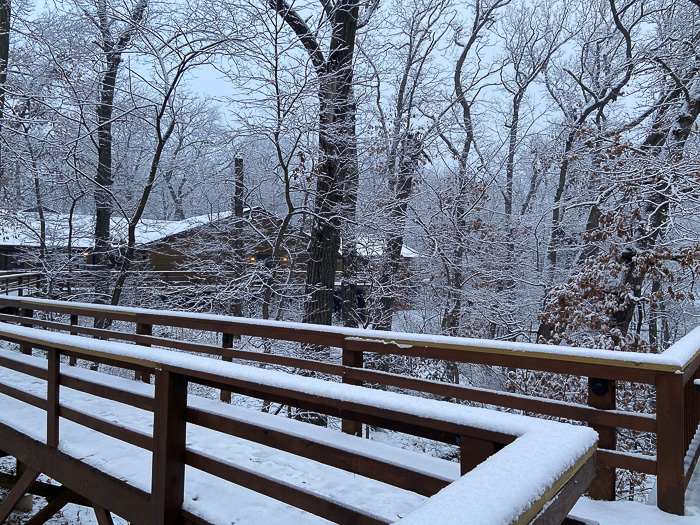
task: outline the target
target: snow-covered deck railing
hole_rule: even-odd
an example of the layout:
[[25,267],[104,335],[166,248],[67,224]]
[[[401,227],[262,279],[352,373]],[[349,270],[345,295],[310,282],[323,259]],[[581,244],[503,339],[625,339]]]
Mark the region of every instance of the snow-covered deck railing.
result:
[[[698,458],[697,453],[688,468],[684,468],[684,457],[700,421],[700,395],[693,388],[692,379],[700,378],[700,329],[696,329],[661,355],[601,350],[354,329],[180,312],[106,306],[28,298],[0,297],[0,305],[24,314],[22,325],[42,327],[74,333],[219,356],[228,361],[236,359],[334,375],[349,385],[379,384],[398,389],[409,390],[583,422],[600,433],[598,460],[602,467],[588,492],[597,498],[614,498],[616,467],[657,476],[658,505],[662,510],[683,514],[684,492]],[[478,364],[571,375],[588,379],[588,388],[580,392],[580,400],[552,399],[430,380],[365,368],[363,364],[368,355],[399,356]],[[233,335],[324,346],[341,349],[333,359],[316,360],[275,353],[277,345],[267,345],[272,353],[253,351],[233,344]],[[656,436],[657,456],[617,448],[617,436],[620,429]],[[639,412],[630,406],[616,406],[616,383],[624,382],[626,389],[655,397],[656,414]],[[201,344],[156,334],[159,326],[222,333],[221,346]],[[121,322],[120,331],[93,329],[95,318]],[[65,315],[62,321],[31,318],[34,311]],[[361,432],[361,425],[345,417],[343,430],[354,435]],[[18,322],[16,315],[0,314],[0,320]],[[222,399],[228,399],[230,394],[224,389]],[[128,322],[136,326],[130,332]]]
[[[443,524],[526,524],[538,519],[548,523],[561,522],[595,474],[596,433],[591,429],[494,411],[284,373],[155,348],[96,339],[1,323],[0,339],[47,351],[47,360],[8,351],[0,351],[0,419],[0,448],[29,465],[27,477],[42,471],[95,504],[138,524],[217,523],[191,501],[200,498],[196,470],[185,479],[186,466],[273,498],[336,523],[351,524]],[[254,398],[269,400],[459,445],[462,476],[457,479],[435,472],[426,460],[401,464],[408,451],[379,455],[365,439],[337,433],[337,443],[308,431],[284,432],[284,418],[270,418],[278,423],[261,424],[228,414],[225,410],[203,408],[186,396],[189,382],[228,390]],[[413,502],[404,516],[389,516],[343,502],[342,495],[353,488],[335,482],[337,494],[320,492],[250,469],[245,458],[221,459],[211,452],[194,447],[202,428],[262,444],[430,497],[421,503]],[[138,477],[115,471],[99,452],[88,452],[70,440],[78,435],[72,423],[94,430],[93,441],[108,436],[125,445],[153,452],[150,464],[129,466],[135,470],[151,469],[150,487],[143,488]],[[155,389],[132,381],[125,388],[97,373],[60,364],[64,354],[155,375]],[[153,412],[153,431],[135,428],[112,409],[96,414],[75,400],[77,391]],[[45,433],[25,420],[32,416],[15,407],[19,401],[45,411]],[[236,507],[240,502],[219,501],[209,496],[209,504]],[[20,479],[17,484],[23,492],[27,482]],[[36,379],[47,382],[37,390]],[[0,523],[4,519],[0,505]]]
[[0,272],[0,293],[4,293],[8,295],[13,295],[22,296],[27,289],[39,288],[41,282],[42,274],[38,272],[2,271],[4,272]]

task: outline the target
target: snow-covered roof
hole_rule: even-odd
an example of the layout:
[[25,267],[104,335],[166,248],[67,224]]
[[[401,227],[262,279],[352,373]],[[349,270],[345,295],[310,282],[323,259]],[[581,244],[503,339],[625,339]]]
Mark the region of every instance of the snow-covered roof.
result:
[[[381,257],[383,255],[386,248],[387,240],[376,236],[360,236],[357,240],[357,251],[359,256],[371,258]],[[411,258],[420,257],[419,253],[408,246],[404,243],[401,249],[401,257],[406,258]]]
[[[0,245],[9,246],[36,247],[40,245],[40,222],[38,213],[20,213],[6,214],[0,217]],[[191,217],[180,221],[142,219],[136,227],[136,244],[151,243],[205,224],[228,217],[230,212]],[[68,214],[58,213],[45,213],[46,227],[46,244],[51,247],[67,247],[71,228]],[[91,248],[94,243],[95,218],[91,215],[74,215],[72,219],[72,246],[79,248]],[[123,217],[112,218],[110,229],[112,242],[117,245],[126,243],[128,223]]]

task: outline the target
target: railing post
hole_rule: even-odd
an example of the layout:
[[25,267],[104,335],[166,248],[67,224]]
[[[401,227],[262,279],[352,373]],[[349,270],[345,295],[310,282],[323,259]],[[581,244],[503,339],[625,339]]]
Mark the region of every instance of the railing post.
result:
[[[151,336],[152,332],[153,324],[137,323],[136,326],[136,335],[144,335]],[[150,384],[150,374],[137,371],[135,373],[135,379],[140,380],[145,383]],[[141,346],[145,346],[149,347],[152,345],[149,343],[141,343]]]
[[460,475],[464,475],[472,470],[491,456],[496,453],[496,443],[480,439],[473,438],[466,436],[459,436],[460,458]]
[[19,276],[18,281],[18,288],[17,295],[19,296],[23,296],[23,287],[22,289],[23,281],[23,276]]
[[[348,367],[359,368],[363,368],[363,352],[356,350],[350,350],[343,346],[342,351],[342,365]],[[362,423],[360,422],[343,419],[341,423],[342,432],[362,437]],[[342,379],[342,382],[348,384],[362,386],[364,381],[348,378],[344,372]]]
[[47,363],[47,437],[46,442],[48,447],[55,448],[58,446],[59,438],[59,423],[60,401],[59,393],[60,383],[60,353],[58,349],[52,348],[48,350]]
[[[20,344],[20,353],[27,355],[32,355],[32,346],[25,344]],[[22,308],[20,311],[20,315],[23,317],[27,317],[32,318],[34,313],[33,309],[26,309]],[[25,327],[30,327],[33,325],[24,323],[19,323]]]
[[666,372],[657,372],[656,385],[657,459],[657,506],[662,510],[669,513],[680,515],[684,515],[685,494],[684,473],[685,442],[684,437],[684,392],[683,375]]
[[[596,476],[588,488],[588,494],[592,499],[614,501],[616,492],[616,469],[605,465],[597,458],[596,467]],[[588,405],[595,408],[605,410],[614,410],[616,406],[616,388],[615,381],[589,377],[588,382]],[[617,431],[616,427],[590,425],[599,435],[598,447],[601,449],[616,450],[617,440]]]
[[[71,326],[75,326],[79,324],[79,319],[78,315],[74,314],[70,315],[70,324]],[[77,357],[73,356],[69,356],[69,365],[74,367],[77,363]],[[70,335],[79,335],[74,331],[70,331]]]
[[163,370],[155,370],[155,396],[152,483],[151,494],[153,525],[179,525],[183,524],[182,509],[184,494],[187,395],[187,381],[185,377]]
[[[229,333],[222,333],[222,349],[229,349],[233,347],[233,334]],[[220,392],[220,400],[225,403],[231,403],[231,391],[226,390],[222,389]],[[232,362],[232,358],[222,354],[222,361],[228,362]]]

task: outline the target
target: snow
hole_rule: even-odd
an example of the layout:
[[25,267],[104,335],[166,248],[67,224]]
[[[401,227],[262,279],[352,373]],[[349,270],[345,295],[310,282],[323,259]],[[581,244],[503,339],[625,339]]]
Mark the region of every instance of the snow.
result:
[[[230,212],[192,217],[181,221],[142,219],[138,224],[135,232],[137,244],[147,244],[229,216]],[[2,217],[3,223],[0,229],[0,245],[31,247],[40,247],[40,239],[38,233],[41,229],[37,213],[18,213],[14,215]],[[60,247],[67,247],[69,229],[69,214],[45,213],[47,246]],[[72,246],[86,249],[92,247],[94,243],[94,215],[73,215]],[[128,223],[124,217],[112,217],[110,228],[112,241],[115,245],[126,244]]]
[[[392,392],[370,389],[364,387],[326,381],[233,363],[228,363],[202,356],[191,355],[158,348],[146,347],[126,343],[107,341],[19,326],[2,324],[0,328],[0,336],[30,338],[59,347],[73,348],[77,346],[102,354],[146,362],[151,366],[158,368],[170,367],[174,369],[183,370],[193,376],[198,372],[216,375],[261,386],[288,390],[309,395],[378,407],[427,419],[436,419],[459,425],[464,425],[506,434],[517,436],[533,430],[546,429],[553,432],[557,430],[568,429],[568,425],[517,415],[448,403],[422,398],[411,397],[407,405],[405,395]],[[570,433],[595,434],[591,429],[577,428]]]
[[700,516],[678,516],[666,513],[653,506],[639,502],[619,501],[612,502],[602,501],[594,501],[587,498],[581,498],[570,512],[572,516],[588,519],[601,525],[700,525]]
[[[187,445],[190,449],[214,455],[223,461],[268,475],[394,520],[401,517],[404,525],[441,522],[445,525],[455,523],[498,524],[511,521],[541,498],[549,487],[594,446],[597,436],[591,429],[426,399],[411,398],[408,404],[405,395],[302,377],[158,349],[84,338],[23,327],[4,325],[1,332],[23,336],[39,336],[59,346],[77,342],[102,353],[149,360],[163,367],[188,368],[192,374],[200,371],[266,386],[272,386],[314,396],[332,397],[353,403],[367,404],[394,411],[517,436],[515,441],[430,499],[282,452],[188,424]],[[299,510],[290,518],[290,507],[189,468],[186,474],[186,509],[217,523],[261,524],[271,522],[317,523],[322,521]],[[60,449],[145,490],[150,485],[150,453],[62,420]],[[142,432],[152,433],[152,414],[137,409],[62,388],[61,403]],[[38,439],[44,440],[45,412],[0,395],[0,420]],[[0,368],[0,381],[43,396],[46,388],[43,381]],[[309,433],[348,446],[367,441],[336,433],[315,427],[302,429],[303,423],[295,422],[288,428],[299,435]],[[243,418],[242,409],[207,400],[190,398],[193,405]],[[370,453],[406,464],[406,451],[387,452],[387,445],[375,443],[369,446]],[[109,376],[103,380],[127,389],[152,390],[152,386]],[[249,420],[263,421],[286,428],[291,421],[266,414],[250,413]],[[43,360],[3,350],[2,355],[45,365]],[[432,471],[441,460],[431,459],[416,462],[420,468]],[[95,372],[63,367],[66,374],[86,374],[94,378]],[[440,474],[454,480],[455,467],[436,469]],[[234,500],[240,502],[234,510],[220,502]]]
[[[382,257],[386,248],[387,240],[373,236],[359,236],[356,244],[358,256],[359,255],[363,257],[374,258]],[[400,253],[402,258],[412,258],[419,257],[418,252],[403,243]]]
[[[187,449],[215,457],[222,461],[259,474],[274,477],[284,482],[332,497],[347,505],[367,508],[386,518],[394,519],[410,510],[424,500],[422,496],[274,449],[193,425],[188,425]],[[216,523],[260,524],[272,522],[325,523],[322,519],[238,486],[229,483],[192,468],[187,467],[185,509]],[[149,452],[113,439],[62,419],[61,423],[59,449],[142,490],[149,491],[151,478],[151,456]],[[152,413],[65,388],[61,388],[61,404],[137,431],[152,434]],[[40,441],[44,441],[46,413],[0,394],[0,421]],[[46,382],[4,369],[0,369],[0,382],[43,397],[46,389]],[[100,381],[125,388],[153,392],[153,386],[88,371],[63,366],[67,374]],[[217,411],[226,413],[227,409],[240,415],[243,409],[200,398],[190,397],[190,404],[199,407],[216,407]],[[299,427],[305,424],[247,410],[252,417],[273,419]],[[404,459],[418,455],[407,451],[397,451],[394,455],[403,455]],[[24,357],[24,361],[37,365],[44,360]],[[308,431],[330,434],[332,430],[315,428]],[[365,445],[365,440],[354,438],[358,444],[355,448]],[[222,505],[230,501],[237,501],[236,506]],[[433,464],[448,462],[433,458]],[[4,357],[12,352],[0,351]],[[388,450],[388,445],[375,444]]]

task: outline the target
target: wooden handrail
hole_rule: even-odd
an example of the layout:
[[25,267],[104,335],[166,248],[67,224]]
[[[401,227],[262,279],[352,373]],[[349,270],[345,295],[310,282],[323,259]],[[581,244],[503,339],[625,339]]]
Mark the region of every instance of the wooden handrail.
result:
[[[625,468],[658,476],[659,508],[682,515],[683,507],[679,497],[692,472],[685,472],[682,465],[682,455],[692,440],[700,422],[700,399],[692,386],[692,378],[700,376],[700,327],[661,354],[645,354],[599,350],[585,350],[566,347],[374,331],[259,320],[213,315],[65,302],[23,297],[0,297],[0,305],[21,310],[65,314],[73,317],[102,318],[145,326],[164,326],[336,347],[342,350],[342,363],[254,352],[241,349],[195,343],[142,333],[130,333],[24,317],[23,324],[75,333],[220,356],[226,358],[304,369],[338,376],[347,384],[378,384],[551,416],[579,420],[613,436],[621,429],[655,433],[659,444],[657,456],[616,452],[614,439],[604,446],[598,460],[608,469]],[[552,372],[605,380],[614,388],[615,380],[654,385],[657,399],[657,413],[663,413],[663,423],[654,415],[614,409],[614,404],[589,406],[461,385],[456,385],[363,368],[363,357],[370,353],[406,356]],[[352,418],[343,418],[343,431],[357,435],[362,430]],[[605,497],[613,497],[614,477],[603,493]],[[0,313],[0,320],[17,321],[17,316]]]
[[[184,492],[184,466],[188,464],[339,523],[391,523],[362,510],[351,508],[330,498],[313,494],[187,449],[185,445],[185,430],[187,421],[249,438],[256,432],[255,425],[222,424],[222,416],[191,408],[184,412],[188,382],[221,385],[259,397],[286,397],[299,406],[307,405],[330,414],[350,415],[364,422],[394,423],[402,430],[423,434],[427,428],[436,435],[454,435],[511,444],[504,453],[509,456],[492,463],[487,457],[478,469],[499,469],[503,461],[512,466],[513,456],[523,457],[522,468],[549,471],[543,493],[539,480],[532,488],[523,483],[524,476],[518,477],[519,495],[525,487],[526,498],[513,508],[526,502],[527,511],[508,517],[507,523],[525,523],[547,509],[550,501],[562,490],[575,490],[579,495],[594,472],[595,436],[588,429],[501,413],[487,415],[485,410],[465,407],[427,399],[406,402],[403,395],[387,392],[374,392],[370,401],[364,388],[334,383],[331,387],[320,379],[292,377],[276,372],[218,362],[215,373],[208,358],[184,355],[167,350],[92,339],[0,323],[0,338],[45,349],[50,353],[45,367],[31,364],[38,360],[30,356],[1,357],[0,366],[30,372],[34,377],[45,376],[50,385],[45,403],[48,421],[46,447],[55,449],[59,440],[59,416],[120,440],[153,451],[153,474],[149,513],[134,521],[161,525],[182,523],[182,507]],[[68,351],[85,359],[106,360],[129,367],[149,367],[156,379],[154,399],[131,393],[123,399],[142,406],[154,404],[154,434],[152,438],[63,405],[60,400],[58,385],[78,386],[93,395],[103,394],[121,401],[119,390],[92,382],[61,370],[59,356]],[[382,459],[374,458],[363,466],[360,452],[353,452],[357,459],[343,464],[373,478],[371,466],[382,465]],[[326,444],[324,454],[306,453],[317,461],[342,452],[340,448],[334,451]],[[379,478],[385,482],[397,481],[412,472],[409,467],[395,477],[382,472]],[[553,457],[563,458],[545,466],[538,458],[550,450]],[[292,437],[284,447],[294,451],[296,439]],[[527,458],[534,447],[542,450],[531,459]],[[97,499],[96,504],[110,508],[110,502]],[[498,471],[509,480],[513,473]],[[430,492],[440,489],[439,483],[430,488]],[[563,517],[571,506],[563,507]],[[417,485],[418,478],[407,483]],[[557,504],[552,509],[562,512]]]
[[[686,361],[680,362],[666,354],[648,354],[596,349],[580,349],[561,346],[503,341],[492,341],[446,336],[436,336],[344,328],[340,327],[232,317],[220,315],[175,311],[164,311],[76,302],[57,301],[35,298],[0,297],[0,306],[33,309],[49,312],[70,314],[164,326],[172,326],[222,332],[227,329],[242,335],[306,343],[371,352],[424,356],[424,350],[442,350],[441,356],[458,357],[460,353],[506,356],[510,358],[547,361],[560,361],[577,365],[588,365],[640,371],[645,377],[656,371],[669,372],[682,372],[690,365],[694,355]],[[675,352],[671,347],[670,352],[675,356],[681,351]],[[700,348],[697,354],[700,359]]]

